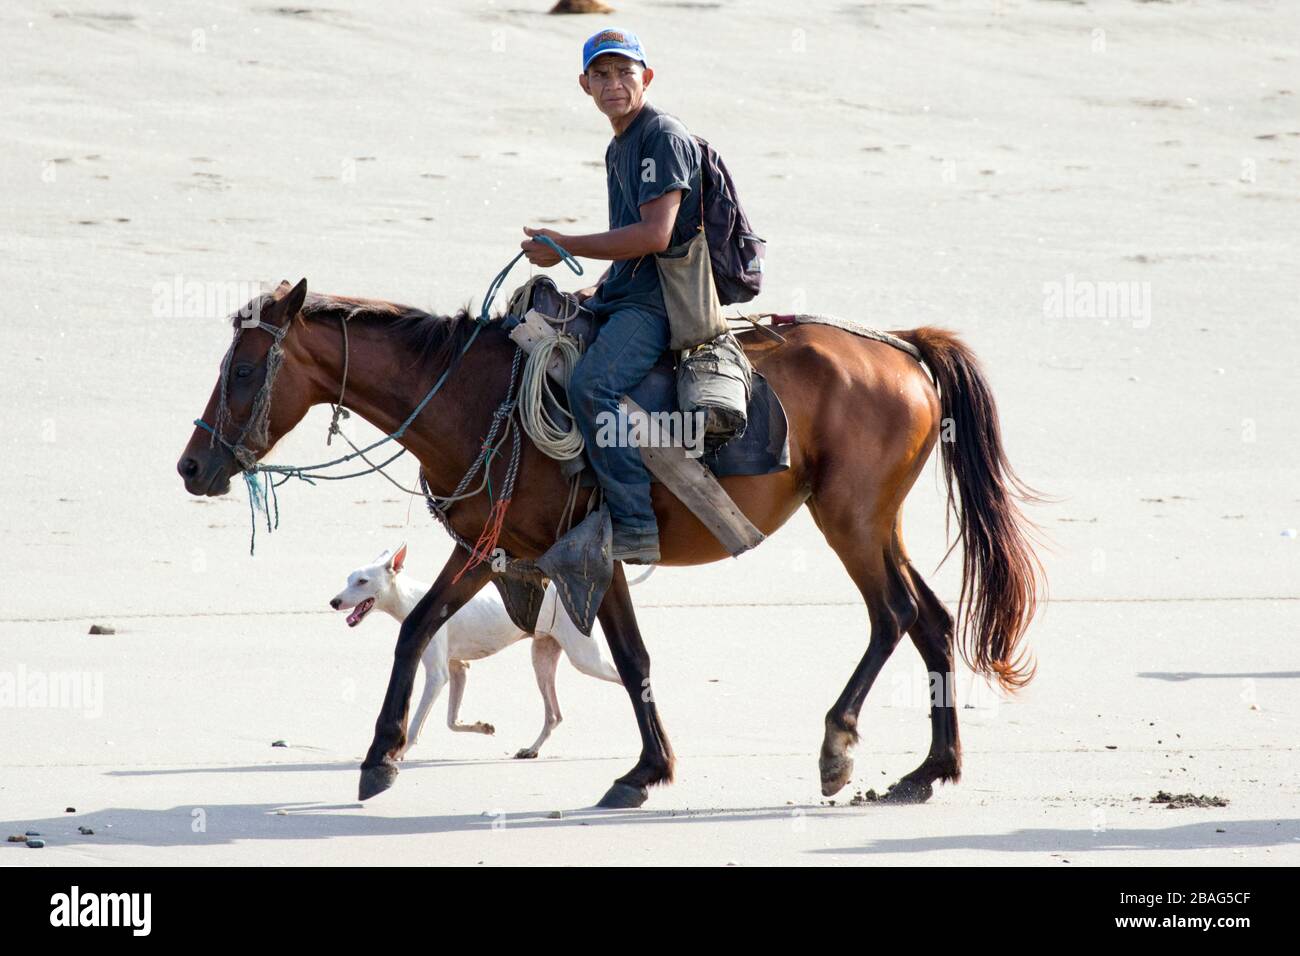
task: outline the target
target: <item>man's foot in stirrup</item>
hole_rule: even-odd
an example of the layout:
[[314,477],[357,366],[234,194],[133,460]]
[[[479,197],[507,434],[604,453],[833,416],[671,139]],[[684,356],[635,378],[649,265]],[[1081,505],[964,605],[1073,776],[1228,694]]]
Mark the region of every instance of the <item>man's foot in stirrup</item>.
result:
[[657,530],[639,531],[615,524],[613,528],[612,547],[612,560],[635,564],[654,564],[660,560],[659,541]]

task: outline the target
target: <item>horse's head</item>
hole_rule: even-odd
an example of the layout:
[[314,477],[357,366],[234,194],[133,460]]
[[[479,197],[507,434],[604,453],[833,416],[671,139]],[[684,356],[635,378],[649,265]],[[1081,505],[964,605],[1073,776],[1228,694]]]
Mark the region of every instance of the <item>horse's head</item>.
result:
[[254,299],[232,319],[235,326],[234,339],[220,367],[220,373],[202,417],[176,466],[188,492],[197,496],[216,496],[228,493],[233,475],[250,468],[302,419],[312,403],[310,384],[304,369],[288,359],[290,352],[289,334],[307,296],[307,283],[304,278],[293,288],[284,280],[276,290]]

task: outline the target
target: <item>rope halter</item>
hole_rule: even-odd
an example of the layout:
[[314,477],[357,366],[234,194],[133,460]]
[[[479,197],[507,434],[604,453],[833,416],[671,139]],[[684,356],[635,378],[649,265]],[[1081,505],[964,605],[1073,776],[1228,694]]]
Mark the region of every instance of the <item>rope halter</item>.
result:
[[[283,363],[284,353],[282,342],[289,329],[288,321],[284,326],[277,326],[259,321],[246,326],[242,323],[236,327],[231,344],[221,364],[219,403],[213,426],[200,421],[196,423],[210,431],[209,447],[213,447],[218,440],[230,450],[245,472],[255,470],[257,466],[257,449],[264,451],[270,445],[269,430],[272,392],[275,378]],[[235,352],[245,328],[261,330],[272,336],[273,341],[265,359],[265,376],[261,387],[253,400],[249,415],[233,443],[224,437],[233,424],[228,402],[230,371]]]

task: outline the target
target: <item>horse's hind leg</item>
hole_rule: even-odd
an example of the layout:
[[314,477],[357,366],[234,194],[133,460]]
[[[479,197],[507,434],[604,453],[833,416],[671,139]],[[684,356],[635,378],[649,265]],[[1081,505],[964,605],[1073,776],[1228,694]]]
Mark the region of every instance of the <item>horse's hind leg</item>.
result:
[[934,781],[955,782],[960,778],[961,754],[954,685],[954,618],[911,564],[904,558],[902,568],[916,600],[918,609],[916,619],[909,633],[926,666],[929,676],[932,740],[930,750],[922,764],[890,788],[889,799],[900,802],[920,802],[930,798]]
[[900,569],[892,544],[892,514],[887,522],[855,522],[853,509],[847,508],[837,514],[823,504],[809,504],[815,520],[862,594],[867,605],[871,629],[868,648],[838,699],[826,715],[824,740],[819,759],[822,793],[827,796],[835,794],[846,785],[852,774],[854,764],[848,750],[858,741],[858,717],[868,692],[883,666],[898,644],[904,631],[911,627],[917,613],[916,604]]

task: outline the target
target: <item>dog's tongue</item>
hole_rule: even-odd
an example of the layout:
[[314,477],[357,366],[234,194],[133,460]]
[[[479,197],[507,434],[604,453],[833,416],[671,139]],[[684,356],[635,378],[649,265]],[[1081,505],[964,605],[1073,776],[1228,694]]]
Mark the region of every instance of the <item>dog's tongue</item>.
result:
[[355,627],[368,611],[373,604],[373,598],[368,598],[356,606],[346,619],[349,627]]

